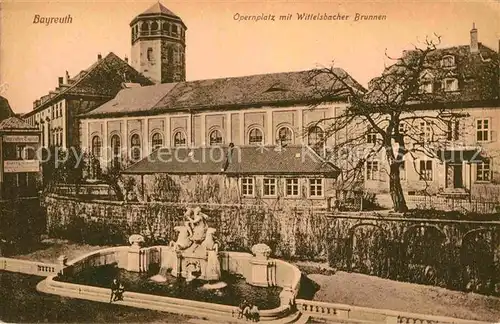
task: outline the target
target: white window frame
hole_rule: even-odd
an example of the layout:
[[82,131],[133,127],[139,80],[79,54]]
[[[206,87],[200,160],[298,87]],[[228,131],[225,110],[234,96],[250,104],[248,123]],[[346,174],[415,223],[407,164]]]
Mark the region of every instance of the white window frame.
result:
[[[277,180],[276,178],[264,177],[262,181],[262,196],[265,197],[276,197],[277,195]],[[271,188],[274,187],[274,192],[271,194],[266,194],[266,188],[268,185],[270,189]],[[273,183],[266,184],[266,181],[270,181]]]
[[[488,159],[488,163],[487,164],[483,162],[477,164],[476,167],[476,182],[485,183],[490,183],[492,180],[492,160],[490,159]],[[482,168],[480,172],[480,167],[484,166],[482,165],[488,165],[488,169],[486,171]],[[483,179],[479,179],[478,175],[481,172]],[[488,175],[488,179],[486,180],[484,180],[484,175],[486,174]]]
[[[324,178],[309,178],[308,181],[308,194],[309,198],[323,198],[325,194],[325,191]],[[321,195],[317,195],[317,190],[316,186],[320,186],[321,190]],[[312,184],[312,181],[316,181],[318,180],[320,181],[319,185],[318,183]],[[313,195],[312,186],[315,186],[314,194]]]
[[[285,196],[288,197],[299,197],[301,193],[301,184],[300,179],[296,178],[286,178],[284,179],[285,189]],[[289,186],[291,186],[292,188],[292,194],[289,194],[288,191]],[[294,187],[296,186],[297,193],[295,194],[293,194],[293,186]],[[294,181],[297,183],[293,183],[289,184],[289,181]]]
[[369,126],[367,130],[366,139],[366,143],[369,144],[376,144],[378,138],[377,133],[373,128]]
[[403,181],[407,181],[408,177],[407,176],[407,169],[406,164],[407,161],[403,158],[402,164],[400,164],[400,169],[399,167],[400,175],[400,180]]
[[[486,142],[490,142],[491,140],[491,118],[479,118],[475,120],[475,126],[474,124],[476,136],[476,142],[482,142],[480,143]],[[478,135],[479,131],[483,133],[483,138],[480,140]],[[484,129],[484,122],[487,121],[488,127]],[[486,134],[488,138],[485,140],[484,138],[484,134]],[[481,128],[479,128],[479,122],[481,122]]]
[[[377,160],[370,160],[365,162],[365,180],[370,181],[379,181],[380,179],[380,162]],[[368,165],[371,165],[370,174],[369,171],[368,173],[369,168]],[[376,169],[374,172],[373,167],[375,165],[376,165]],[[373,175],[372,176],[370,179],[368,176],[369,174]]]
[[[440,62],[441,67],[455,67],[456,65],[455,56],[453,55],[447,55],[443,56]],[[445,63],[446,60],[451,58],[451,64],[447,65]]]
[[429,80],[425,79],[421,81],[419,87],[419,92],[422,93],[433,93],[433,84],[432,80]]
[[[434,165],[434,161],[430,159],[420,159],[419,161],[418,159],[419,175],[419,181],[426,181],[430,182],[434,181],[435,176],[434,175],[435,169]],[[426,179],[425,174],[422,173],[421,163],[424,162],[425,167],[425,171],[427,171],[427,163],[431,162],[430,163],[431,166],[430,179]]]
[[[458,81],[458,79],[456,78],[446,78],[441,82],[443,82],[442,85],[444,91],[447,92],[454,92],[459,90]],[[453,83],[451,89],[447,89],[446,85],[448,81],[454,82]]]
[[[254,177],[242,177],[240,181],[240,185],[241,191],[243,197],[254,197],[255,195],[255,181]],[[251,187],[251,193],[245,193],[245,186],[247,186],[247,191],[249,187],[250,189]],[[251,183],[244,183],[248,181]]]

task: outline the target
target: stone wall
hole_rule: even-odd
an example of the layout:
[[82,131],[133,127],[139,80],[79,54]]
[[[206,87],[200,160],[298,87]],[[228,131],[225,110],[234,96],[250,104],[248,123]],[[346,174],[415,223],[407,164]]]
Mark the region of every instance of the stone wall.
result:
[[[437,285],[460,290],[472,290],[485,293],[500,292],[500,221],[484,221],[438,220],[396,217],[392,215],[354,214],[332,214],[311,209],[279,208],[227,204],[223,205],[201,205],[203,211],[210,216],[209,225],[217,230],[216,234],[221,244],[221,249],[235,251],[248,251],[253,244],[262,243],[269,245],[277,257],[305,259],[328,260],[335,268],[399,280]],[[47,200],[48,228],[50,233],[54,233],[76,221],[83,221],[89,224],[107,224],[120,229],[124,234],[141,233],[156,244],[176,239],[175,226],[183,224],[183,215],[186,205],[167,203],[137,203],[98,201],[81,201],[73,198],[50,196]]]

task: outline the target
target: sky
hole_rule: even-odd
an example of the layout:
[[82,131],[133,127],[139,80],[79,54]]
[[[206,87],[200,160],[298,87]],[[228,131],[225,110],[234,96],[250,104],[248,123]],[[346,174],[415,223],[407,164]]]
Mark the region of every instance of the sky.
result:
[[[366,86],[369,80],[380,74],[388,60],[384,57],[386,52],[393,57],[401,55],[402,50],[411,48],[434,34],[441,35],[441,47],[469,44],[472,22],[477,25],[479,41],[498,52],[500,35],[500,0],[453,1],[398,1],[394,0],[318,1],[269,1],[191,0],[177,1],[161,0],[162,4],[181,17],[188,28],[186,35],[186,50],[187,80],[205,79],[277,72],[296,71],[332,65],[343,68],[362,84]],[[131,46],[129,22],[158,0],[121,1],[99,0],[77,1],[68,0],[44,1],[0,0],[0,94],[8,99],[13,110],[18,113],[25,113],[31,110],[33,101],[55,89],[58,78],[68,71],[71,77],[93,64],[99,52],[104,56],[111,51],[123,58],[130,55]],[[297,13],[350,15],[349,19],[342,21],[297,21]],[[42,17],[72,17],[72,23],[43,25],[34,23],[35,15]],[[275,21],[239,21],[235,18],[246,15],[275,16]],[[378,21],[353,21],[356,13],[363,15],[385,15],[387,19]],[[278,16],[292,14],[292,20],[281,21]]]

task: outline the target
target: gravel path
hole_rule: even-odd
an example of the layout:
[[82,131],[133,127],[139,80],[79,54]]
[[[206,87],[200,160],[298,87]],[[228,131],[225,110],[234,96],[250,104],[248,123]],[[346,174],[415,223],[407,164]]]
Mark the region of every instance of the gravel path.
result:
[[415,313],[428,314],[500,323],[500,298],[484,296],[479,294],[458,292],[436,287],[394,281],[366,275],[339,271],[332,275],[310,274],[309,278],[320,286],[313,300],[375,308],[397,310]]

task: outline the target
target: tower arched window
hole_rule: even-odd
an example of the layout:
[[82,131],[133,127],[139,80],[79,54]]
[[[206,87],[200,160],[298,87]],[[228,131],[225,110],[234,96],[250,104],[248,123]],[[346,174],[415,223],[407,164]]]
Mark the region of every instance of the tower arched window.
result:
[[262,145],[263,143],[263,135],[262,131],[258,128],[254,128],[250,130],[249,135],[249,144],[252,145]]
[[115,166],[115,167],[119,166],[121,158],[120,154],[121,146],[121,141],[120,136],[119,136],[115,134],[111,138],[111,146],[113,157],[113,166]]
[[149,31],[149,24],[147,22],[143,22],[141,26],[141,31],[145,31],[145,32]]
[[178,31],[178,29],[177,25],[173,24],[172,27],[172,33],[175,35],[177,35]]
[[164,22],[166,23],[163,23],[163,31],[167,32],[168,34],[170,31],[170,24],[168,22]]
[[153,23],[152,21],[151,27],[151,31],[155,31],[159,29],[159,26],[157,22],[155,20]]
[[163,137],[161,133],[157,132],[153,134],[151,142],[151,147],[154,149],[152,150],[156,150],[159,148],[163,146]]
[[186,146],[186,136],[183,131],[179,131],[174,134],[174,145],[175,147],[179,147]]
[[141,140],[139,135],[137,134],[132,135],[130,142],[131,142],[130,148],[131,146],[131,157],[132,161],[136,162],[137,161],[141,158]]
[[288,127],[286,126],[284,126],[280,128],[278,132],[278,144],[281,145],[287,145],[292,143],[293,139],[293,134],[292,130]]
[[218,146],[222,145],[222,135],[220,131],[218,130],[213,130],[209,135],[209,140],[210,146]]
[[153,59],[153,50],[150,46],[147,50],[147,57],[148,61],[152,61]]
[[102,142],[100,137],[96,135],[92,139],[92,154],[97,158],[101,157]]
[[308,130],[308,145],[317,153],[321,155],[323,153],[325,144],[324,141],[324,133],[323,129],[318,126],[310,126]]

